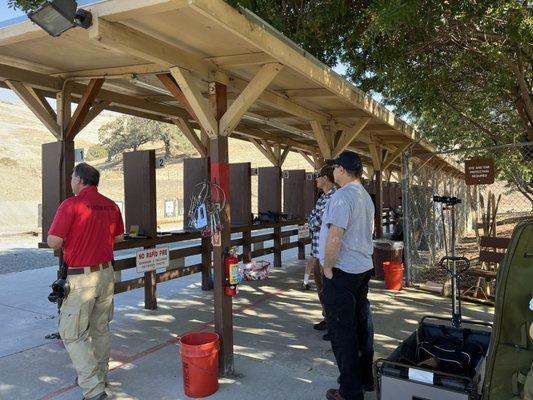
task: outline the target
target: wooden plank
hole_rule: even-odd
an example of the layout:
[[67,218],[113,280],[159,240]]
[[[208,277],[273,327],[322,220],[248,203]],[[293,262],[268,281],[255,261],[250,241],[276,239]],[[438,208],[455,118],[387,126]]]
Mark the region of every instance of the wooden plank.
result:
[[284,95],[290,98],[315,98],[332,97],[336,97],[336,95],[330,91],[326,89],[322,88],[307,88],[305,89],[287,89],[278,91],[279,93]]
[[194,130],[190,124],[185,119],[181,118],[173,118],[172,120],[178,127],[182,133],[186,136],[189,141],[195,148],[197,150],[201,157],[207,157],[207,150]]
[[511,241],[511,238],[495,237],[485,236],[481,236],[480,241],[480,247],[493,247],[499,249],[507,249]]
[[388,169],[391,164],[409,147],[412,145],[412,141],[398,147],[396,151],[390,155],[388,155],[382,164],[382,170],[384,170]]
[[169,91],[180,103],[187,111],[193,119],[198,120],[194,111],[189,102],[173,78],[171,74],[158,74],[157,77]]
[[70,120],[64,136],[68,139],[72,139],[79,133],[80,129],[89,113],[90,109],[100,90],[104,82],[104,78],[98,78],[94,79],[91,79],[84,94],[78,104],[75,111]]
[[174,67],[169,70],[179,86],[197,118],[199,123],[212,140],[213,139],[217,138],[218,132],[218,123],[199,89],[197,88],[189,71],[178,67]]
[[267,159],[274,165],[278,164],[272,152],[271,151],[269,146],[263,147],[263,145],[256,140],[252,138],[248,139]]
[[369,146],[369,150],[370,154],[371,154],[373,167],[374,171],[381,171],[382,159],[382,155],[381,151],[379,151],[377,146],[374,144],[370,144]]
[[208,67],[209,63],[202,60],[193,54],[124,25],[119,23],[109,22],[101,18],[93,18],[93,26],[88,29],[90,39],[98,42],[108,48],[112,48],[120,52],[138,57],[162,66],[166,68],[177,67],[185,68],[204,78],[208,78]]
[[201,264],[190,265],[192,266],[182,267],[164,272],[156,273],[156,282],[159,283],[164,282],[192,274],[200,272],[202,268],[202,264]]
[[316,169],[315,163],[305,152],[301,150],[297,150],[300,155],[314,168]]
[[0,79],[6,81],[12,80],[28,84],[36,88],[52,90],[55,92],[61,91],[63,84],[63,79],[52,77],[32,71],[3,64],[0,64]]
[[221,67],[237,67],[253,65],[275,62],[275,59],[271,56],[263,52],[256,53],[250,53],[234,55],[227,56],[211,57],[205,59],[212,62]]
[[305,170],[289,170],[284,172],[284,174],[288,174],[283,178],[283,213],[287,214],[289,220],[298,219],[305,219],[304,202],[304,188],[306,177]]
[[319,146],[322,155],[324,159],[332,159],[332,153],[329,141],[326,137],[324,130],[321,124],[315,120],[311,120],[310,123],[315,137]]
[[232,194],[230,201],[231,217],[231,226],[252,226],[252,205],[251,201],[252,197],[251,180],[251,163],[247,162],[248,163],[233,163],[229,164],[230,172],[230,190]]
[[28,87],[20,82],[7,80],[6,82],[9,88],[15,92],[24,103],[43,124],[56,138],[60,138],[61,129],[56,120],[56,115],[51,115],[31,87]]
[[337,157],[341,153],[351,144],[356,137],[360,135],[360,134],[371,119],[370,117],[363,117],[358,119],[358,121],[353,125],[351,129],[343,131],[342,135],[338,142],[333,151],[333,157]]
[[[224,272],[223,258],[225,249],[230,247],[231,239],[231,230],[230,209],[231,197],[228,158],[228,136],[217,135],[217,130],[213,130],[215,138],[211,140],[210,151],[210,181],[219,185],[226,195],[226,204],[220,215],[222,230],[220,234],[220,245],[213,248],[214,294],[214,316],[215,332],[221,337],[221,343],[219,357],[219,371],[224,375],[232,375],[234,371],[233,322],[232,297],[225,294],[226,276]],[[214,121],[216,129],[220,120],[227,110],[227,87],[219,82],[210,82],[209,87],[209,99],[210,109],[206,110]],[[183,80],[177,80],[188,100],[193,93],[187,94],[186,87],[181,83],[188,83],[190,89],[190,76],[187,76],[188,72],[174,68],[170,70]],[[197,115],[201,120],[203,117],[197,111]],[[197,101],[198,91],[193,97]],[[191,103],[194,109],[195,104]]]
[[484,262],[501,263],[505,255],[505,253],[492,251],[481,250],[479,254],[479,260],[480,262]]
[[264,65],[240,94],[237,99],[233,102],[220,121],[220,135],[229,136],[237,125],[244,114],[257,99],[260,95],[268,86],[281,70],[283,66],[278,63],[270,63]]
[[104,110],[112,103],[109,102],[104,101],[96,103],[92,106],[79,129],[80,132],[91,122]]
[[289,153],[290,149],[290,147],[288,146],[284,146],[282,154],[281,154],[279,162],[279,166],[282,166],[284,163]]

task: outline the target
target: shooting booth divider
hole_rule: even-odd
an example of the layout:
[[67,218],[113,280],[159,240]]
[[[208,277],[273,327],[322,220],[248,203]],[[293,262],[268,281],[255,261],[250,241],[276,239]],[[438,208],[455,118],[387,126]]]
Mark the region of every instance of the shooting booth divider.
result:
[[285,170],[282,175],[283,177],[283,213],[287,215],[287,220],[300,219],[304,219],[305,217],[304,197],[305,179],[305,170]]
[[[43,243],[46,243],[47,235],[57,209],[62,200],[61,194],[66,193],[68,198],[72,193],[69,177],[73,170],[68,169],[64,183],[65,187],[61,188],[62,184],[62,180],[61,176],[63,169],[59,163],[69,166],[74,166],[74,141],[55,141],[57,142],[46,143],[42,145],[42,239]],[[65,145],[64,154],[62,154],[63,144]]]

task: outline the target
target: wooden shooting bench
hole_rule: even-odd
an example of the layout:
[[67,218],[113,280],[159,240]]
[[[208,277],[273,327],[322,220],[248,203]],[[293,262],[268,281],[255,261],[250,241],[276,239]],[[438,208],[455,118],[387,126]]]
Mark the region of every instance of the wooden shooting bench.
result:
[[477,283],[466,290],[464,294],[468,297],[470,293],[477,299],[480,291],[485,300],[493,300],[494,296],[491,292],[491,288],[490,283],[496,279],[499,264],[502,262],[511,239],[498,237],[482,236],[480,239],[480,249],[478,261],[479,266],[468,269],[468,275],[478,278]]

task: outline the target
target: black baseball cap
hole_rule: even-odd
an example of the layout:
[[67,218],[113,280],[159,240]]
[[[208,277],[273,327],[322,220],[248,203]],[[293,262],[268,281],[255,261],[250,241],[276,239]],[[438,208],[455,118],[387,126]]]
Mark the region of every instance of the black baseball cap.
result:
[[360,158],[355,152],[349,151],[343,151],[338,157],[334,159],[326,160],[326,165],[339,165],[347,170],[354,171],[358,173],[362,170],[362,163]]

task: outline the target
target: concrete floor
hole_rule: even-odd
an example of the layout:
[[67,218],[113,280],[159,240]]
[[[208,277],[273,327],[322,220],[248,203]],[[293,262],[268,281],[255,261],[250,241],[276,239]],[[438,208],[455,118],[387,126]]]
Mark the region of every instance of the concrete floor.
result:
[[[329,342],[321,340],[321,333],[312,329],[312,324],[321,320],[320,307],[314,290],[305,292],[299,290],[304,265],[302,261],[285,261],[282,269],[274,271],[268,280],[242,284],[239,295],[234,299],[235,368],[238,377],[220,379],[220,389],[209,399],[248,399],[261,400],[324,399],[326,389],[338,386],[335,381],[338,374]],[[191,330],[213,330],[213,309],[212,292],[201,292],[200,276],[197,274],[158,285],[158,311],[143,310],[143,290],[137,290],[115,296],[115,318],[111,325],[112,337],[111,385],[109,391],[113,399],[187,399],[183,391],[180,358],[177,342],[179,336]],[[47,301],[48,286],[55,275],[55,267],[2,275],[0,279],[0,310],[3,322],[0,327],[0,399],[82,399],[81,390],[74,384],[75,374],[69,358],[60,341],[43,339],[46,334],[57,331],[57,319],[54,305]],[[370,295],[374,314],[376,357],[385,357],[414,330],[421,316],[428,315],[450,316],[450,300],[411,289],[395,293],[385,290],[382,282],[373,281]],[[491,321],[494,310],[490,307],[465,303],[463,307],[464,318]],[[366,399],[375,399],[375,394],[368,393]]]

